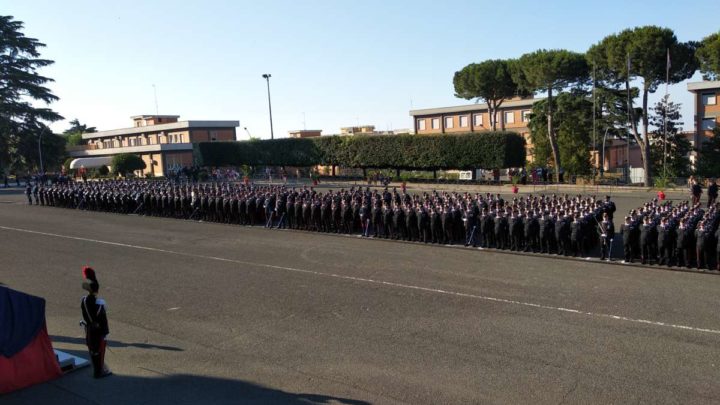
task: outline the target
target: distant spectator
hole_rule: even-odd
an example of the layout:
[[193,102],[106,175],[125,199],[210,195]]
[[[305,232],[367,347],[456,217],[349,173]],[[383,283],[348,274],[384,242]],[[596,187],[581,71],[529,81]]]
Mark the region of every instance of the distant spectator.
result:
[[691,181],[690,192],[691,192],[692,200],[693,205],[697,204],[700,202],[700,198],[702,194],[702,187],[697,180],[698,179],[693,178]]
[[716,179],[710,179],[707,191],[708,195],[708,208],[710,208],[716,202],[718,195],[718,186],[715,180]]

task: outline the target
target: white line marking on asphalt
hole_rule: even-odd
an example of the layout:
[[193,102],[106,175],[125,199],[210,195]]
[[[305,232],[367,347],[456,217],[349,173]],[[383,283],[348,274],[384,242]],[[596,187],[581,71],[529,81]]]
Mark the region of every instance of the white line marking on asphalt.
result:
[[170,308],[166,311],[174,311],[180,309],[180,307],[173,307],[171,308]]
[[136,245],[51,233],[11,227],[0,226],[0,229],[60,238],[108,245],[182,256],[220,261],[251,266],[268,268],[273,269],[360,282],[383,285],[393,287],[481,300],[493,302],[576,314],[592,317],[610,319],[676,329],[715,334],[720,335],[720,330],[695,327],[621,316],[566,308],[480,295],[459,292],[372,279],[331,273],[325,273],[311,270],[244,261],[213,256],[209,256]]

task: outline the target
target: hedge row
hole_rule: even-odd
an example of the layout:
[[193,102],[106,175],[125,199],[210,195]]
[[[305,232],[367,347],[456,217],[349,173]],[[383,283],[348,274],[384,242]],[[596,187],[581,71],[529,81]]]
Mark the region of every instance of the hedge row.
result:
[[336,136],[298,139],[294,138],[232,142],[207,142],[195,144],[194,152],[197,163],[204,166],[237,166],[241,165],[258,166],[268,165],[277,166],[296,166],[335,165],[344,167],[367,168],[426,169],[461,169],[482,168],[487,169],[525,166],[525,140],[518,134],[511,132],[485,132],[477,134],[427,135]]

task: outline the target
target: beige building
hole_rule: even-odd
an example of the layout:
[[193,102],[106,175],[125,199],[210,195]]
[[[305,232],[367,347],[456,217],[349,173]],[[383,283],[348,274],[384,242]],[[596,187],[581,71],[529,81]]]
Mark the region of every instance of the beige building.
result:
[[504,101],[494,116],[490,117],[488,104],[474,104],[450,107],[411,110],[409,114],[413,117],[414,133],[419,134],[441,134],[482,132],[491,130],[493,120],[497,123],[496,129],[501,130],[504,125],[505,130],[517,132],[524,137],[527,143],[527,159],[532,162],[532,147],[528,125],[533,104],[538,101],[543,100],[542,98],[517,98]]
[[236,141],[236,127],[240,125],[238,121],[209,121],[201,120],[179,121],[178,115],[141,115],[132,117],[134,127],[82,134],[86,144],[67,148],[70,156],[91,164],[93,158],[107,158],[96,160],[100,162],[117,154],[128,153],[139,155],[146,162],[146,170],[135,174],[142,175],[163,176],[169,171],[175,171],[185,166],[191,166],[193,162],[192,152],[194,142]]
[[720,81],[704,81],[688,83],[687,87],[690,92],[694,94],[694,110],[695,110],[693,130],[689,139],[696,155],[690,158],[694,161],[702,151],[702,145],[704,141],[713,135],[713,129],[720,125],[720,105],[718,101],[720,98]]
[[292,131],[288,131],[289,137],[292,138],[301,138],[320,137],[322,132],[322,130],[290,130]]
[[373,135],[377,134],[375,130],[375,125],[365,125],[361,126],[341,127],[340,130],[340,135]]

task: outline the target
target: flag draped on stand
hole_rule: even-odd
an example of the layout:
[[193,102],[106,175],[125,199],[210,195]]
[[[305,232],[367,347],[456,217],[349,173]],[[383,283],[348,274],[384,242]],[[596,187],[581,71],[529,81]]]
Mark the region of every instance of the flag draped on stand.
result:
[[45,300],[41,298],[30,295],[4,287],[0,287],[0,395],[59,377],[62,373],[53,351],[46,327],[45,318]]

